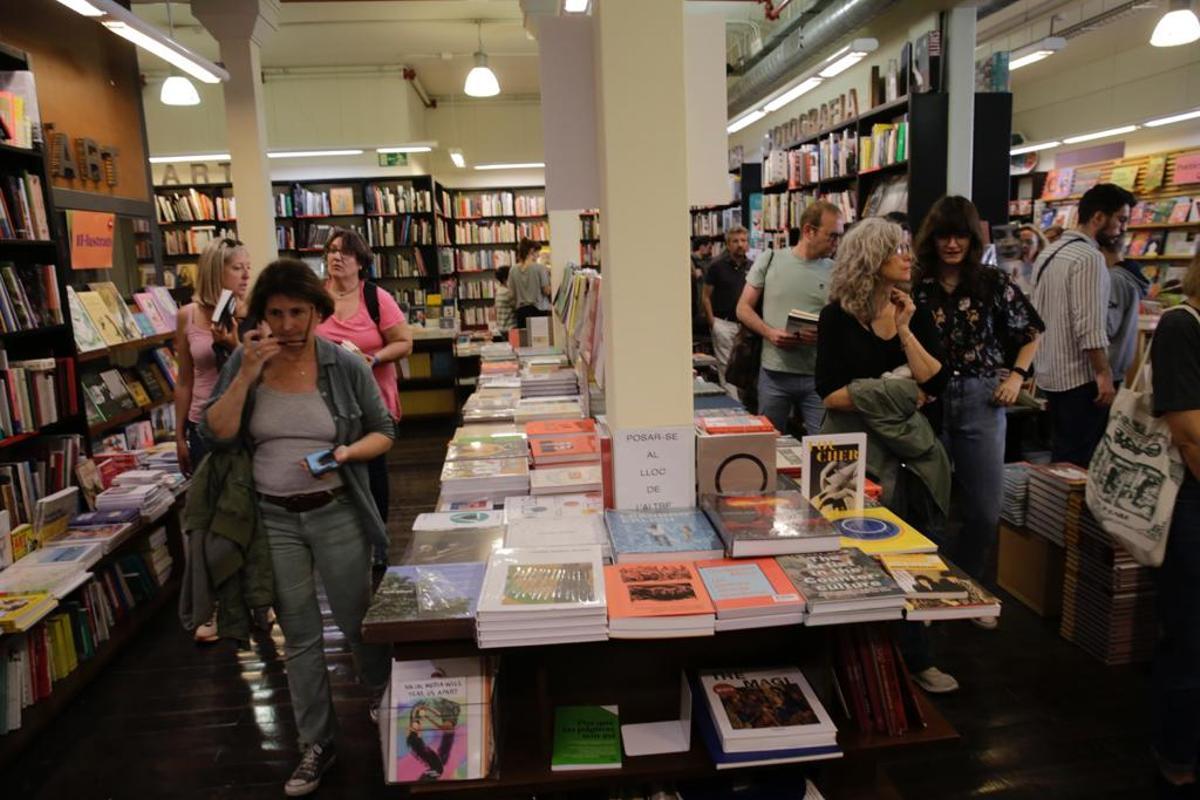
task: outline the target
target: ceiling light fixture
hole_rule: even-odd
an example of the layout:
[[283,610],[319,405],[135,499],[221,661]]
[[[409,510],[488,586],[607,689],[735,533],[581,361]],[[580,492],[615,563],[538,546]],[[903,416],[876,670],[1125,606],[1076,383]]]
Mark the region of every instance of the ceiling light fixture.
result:
[[520,169],[537,169],[546,167],[543,162],[529,162],[527,163],[498,163],[475,165],[474,170],[497,170]]
[[479,48],[474,55],[475,65],[468,74],[464,86],[464,91],[468,96],[477,97],[491,97],[500,94],[500,88],[497,77],[488,65],[487,55],[483,52],[482,37],[482,25],[481,21],[476,21],[478,28],[478,36]]
[[1064,37],[1050,36],[1010,52],[1009,57],[1009,67],[1010,71],[1038,62],[1064,49],[1067,43]]
[[1127,125],[1119,127],[1086,134],[1071,137],[1067,137],[1062,140],[1064,144],[1075,144],[1123,134],[1131,132],[1137,129],[1139,125]]
[[466,167],[466,161],[461,149],[454,148],[454,149],[449,150],[449,156],[455,167],[462,169]]
[[105,13],[85,0],[58,0],[59,3],[81,15],[91,17],[97,17],[101,16]]
[[1187,120],[1192,119],[1200,118],[1200,110],[1194,110],[1192,111],[1148,121],[1143,124],[1147,127],[1157,127]]
[[380,147],[375,149],[376,153],[384,154],[395,153],[403,153],[407,154],[414,153],[425,153],[432,152],[433,145],[429,144],[414,144],[408,145],[385,147]]
[[588,8],[589,0],[564,0],[563,5],[563,9],[564,13],[573,14],[579,14],[586,13]]
[[809,78],[767,103],[764,107],[765,112],[773,112],[793,101],[817,86],[822,82],[822,78],[813,76]]
[[231,155],[227,153],[212,153],[208,154],[175,155],[171,156],[153,156],[148,159],[151,164],[182,163],[223,162],[231,161]]
[[1062,142],[1055,140],[1046,142],[1033,144],[1024,144],[1010,149],[1010,156],[1014,156],[1032,152],[1036,152],[1061,146]]
[[731,134],[739,131],[760,120],[766,116],[766,111],[760,109],[752,111],[731,123],[727,125],[727,133]]
[[318,157],[335,156],[344,156],[361,155],[364,151],[361,149],[332,149],[328,150],[294,151],[288,151],[268,152],[266,157],[275,159]]
[[[171,75],[164,82],[160,92],[160,102],[166,105],[175,106],[194,106],[199,105],[201,101],[195,86],[185,76]],[[168,22],[168,32],[170,40],[174,41],[173,21],[171,3],[167,2],[166,7]]]
[[824,68],[817,73],[822,78],[832,78],[853,66],[878,48],[878,41],[873,38],[855,39],[851,44],[838,51],[827,59]]
[[1170,0],[1169,11],[1157,22],[1149,43],[1156,47],[1174,47],[1192,43],[1200,39],[1200,20],[1193,9],[1190,0]]

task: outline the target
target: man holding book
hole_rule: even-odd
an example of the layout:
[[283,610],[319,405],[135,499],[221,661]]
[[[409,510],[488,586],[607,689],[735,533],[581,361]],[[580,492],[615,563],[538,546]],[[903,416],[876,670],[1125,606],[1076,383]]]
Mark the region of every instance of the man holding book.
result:
[[[807,435],[819,432],[825,408],[815,389],[816,326],[809,324],[789,325],[789,313],[799,320],[818,314],[827,302],[833,254],[845,228],[841,211],[830,203],[818,199],[806,208],[801,217],[800,240],[791,250],[766,251],[751,268],[737,306],[737,319],[763,338],[762,361],[758,385],[760,413],[768,417],[777,430],[786,435],[793,409],[799,408]],[[761,299],[761,315],[756,309]]]
[[735,338],[739,329],[736,312],[736,307],[744,285],[750,264],[747,257],[748,245],[748,233],[744,227],[737,225],[728,229],[725,234],[726,251],[708,264],[704,277],[702,301],[704,315],[710,328],[719,381],[730,393],[736,393],[736,389],[726,386],[725,375]]

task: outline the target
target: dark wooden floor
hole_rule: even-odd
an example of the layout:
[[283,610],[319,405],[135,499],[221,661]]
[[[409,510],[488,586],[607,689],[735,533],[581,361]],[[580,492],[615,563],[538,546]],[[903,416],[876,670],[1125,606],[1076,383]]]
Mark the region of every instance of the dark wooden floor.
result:
[[[281,658],[279,631],[240,653],[231,646],[196,647],[178,626],[173,608],[166,608],[31,748],[21,762],[0,775],[0,798],[238,798],[276,798],[296,761],[295,731]],[[881,765],[897,796],[910,800],[969,798],[1128,800],[1150,796],[1151,763],[1146,742],[1146,668],[1106,668],[1057,636],[1054,628],[1008,597],[1000,629],[990,633],[961,622],[935,627],[941,666],[959,677],[963,690],[936,702],[962,735],[960,744],[918,754],[899,754]],[[354,685],[352,665],[339,630],[328,621],[326,647],[343,735],[336,764],[317,795],[323,798],[403,797],[403,791],[382,786],[378,738],[368,719],[365,695]],[[391,519],[393,530],[406,530],[415,514],[432,509],[449,426],[408,428],[393,453]],[[393,535],[393,562],[403,553],[404,541]]]

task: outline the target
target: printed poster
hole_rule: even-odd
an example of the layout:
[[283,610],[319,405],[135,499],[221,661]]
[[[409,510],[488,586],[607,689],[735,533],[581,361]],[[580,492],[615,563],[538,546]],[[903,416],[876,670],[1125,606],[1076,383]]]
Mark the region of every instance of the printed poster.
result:
[[113,252],[115,217],[114,213],[68,210],[67,215],[70,237],[70,259],[72,270],[111,269],[113,265]]

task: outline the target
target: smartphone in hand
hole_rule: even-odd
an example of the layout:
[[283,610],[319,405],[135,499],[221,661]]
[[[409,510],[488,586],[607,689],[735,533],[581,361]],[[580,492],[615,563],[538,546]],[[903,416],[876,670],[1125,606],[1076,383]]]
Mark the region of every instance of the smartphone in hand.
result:
[[327,450],[319,451],[305,456],[305,462],[310,472],[314,477],[318,477],[322,475],[337,469],[339,466],[334,457],[332,448]]

